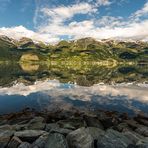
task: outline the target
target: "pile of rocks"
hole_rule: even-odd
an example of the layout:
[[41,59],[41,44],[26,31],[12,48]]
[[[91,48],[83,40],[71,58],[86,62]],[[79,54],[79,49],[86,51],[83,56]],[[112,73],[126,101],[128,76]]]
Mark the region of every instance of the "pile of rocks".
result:
[[116,112],[101,111],[89,112],[82,112],[74,110],[70,111],[43,112],[38,113],[38,112],[27,110],[18,113],[2,116],[0,118],[0,148],[148,148],[148,117],[142,115],[138,115],[132,119],[125,114],[120,114]]

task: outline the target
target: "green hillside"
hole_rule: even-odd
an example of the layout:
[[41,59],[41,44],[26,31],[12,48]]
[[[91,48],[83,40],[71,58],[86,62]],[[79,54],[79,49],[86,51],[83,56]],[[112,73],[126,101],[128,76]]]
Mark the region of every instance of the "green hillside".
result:
[[[54,45],[47,45],[41,42],[37,43],[34,43],[31,39],[27,38],[23,38],[19,41],[15,41],[6,37],[0,37],[0,59],[1,61],[5,60],[9,60],[20,61],[21,57],[27,54],[28,55],[36,55],[38,60],[45,61],[57,60],[61,61],[65,60],[69,61],[69,59],[75,60],[78,59],[84,61],[99,61],[99,60],[103,61],[108,60],[115,60],[121,62],[127,61],[131,61],[133,62],[138,61],[147,62],[148,56],[148,43],[142,42],[127,42],[110,40],[96,41],[95,39],[91,38],[85,38],[74,41],[60,41],[58,44]],[[28,62],[31,58],[28,56]],[[27,58],[25,58],[26,60],[27,62]]]

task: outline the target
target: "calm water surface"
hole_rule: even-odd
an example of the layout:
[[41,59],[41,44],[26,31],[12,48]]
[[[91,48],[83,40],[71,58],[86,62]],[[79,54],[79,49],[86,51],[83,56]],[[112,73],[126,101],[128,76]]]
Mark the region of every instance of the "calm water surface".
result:
[[82,65],[80,64],[76,66],[72,65],[55,65],[13,64],[4,64],[0,66],[0,115],[19,111],[27,107],[33,108],[37,110],[52,110],[57,108],[68,109],[72,107],[92,109],[102,109],[113,110],[121,112],[126,112],[132,115],[141,112],[148,114],[148,65],[143,65],[129,66],[125,65],[113,67],[103,67],[96,65]]

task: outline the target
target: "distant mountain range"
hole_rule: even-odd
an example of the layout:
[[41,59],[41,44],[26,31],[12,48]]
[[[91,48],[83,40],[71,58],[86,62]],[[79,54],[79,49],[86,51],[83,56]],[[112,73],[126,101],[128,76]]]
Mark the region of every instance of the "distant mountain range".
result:
[[138,41],[134,42],[126,41],[108,40],[104,40],[98,41],[92,38],[84,38],[77,40],[71,41],[67,41],[63,40],[58,43],[54,45],[46,44],[42,42],[34,42],[34,41],[30,39],[25,37],[20,39],[19,41],[17,40],[12,39],[6,36],[0,36],[0,61],[10,61],[8,60],[15,61],[25,61],[54,60],[72,59],[89,60],[91,61],[104,60],[112,59],[123,62],[124,61],[138,61],[147,62],[148,56],[148,42],[144,42]]

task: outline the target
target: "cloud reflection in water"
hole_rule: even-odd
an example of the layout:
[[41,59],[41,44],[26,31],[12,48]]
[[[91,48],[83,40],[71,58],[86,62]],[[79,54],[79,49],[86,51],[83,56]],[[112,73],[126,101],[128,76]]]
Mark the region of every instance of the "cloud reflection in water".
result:
[[[121,111],[122,112],[126,112],[124,111],[131,113],[141,111],[148,113],[148,92],[147,90],[148,86],[147,84],[143,85],[113,85],[97,84],[90,87],[79,86],[77,85],[65,83],[65,84],[58,82],[60,81],[54,80],[47,80],[45,81],[38,81],[34,84],[32,85],[26,86],[23,84],[17,84],[11,87],[8,87],[0,88],[0,114],[5,113],[5,112],[1,107],[2,104],[5,104],[5,108],[9,107],[7,110],[8,112],[10,107],[12,111],[16,111],[20,109],[22,109],[22,107],[27,106],[38,109],[49,109],[54,108],[57,106],[65,109],[72,106],[81,107],[89,107],[97,109],[98,108],[102,108]],[[8,103],[11,99],[11,102],[12,106]]]

